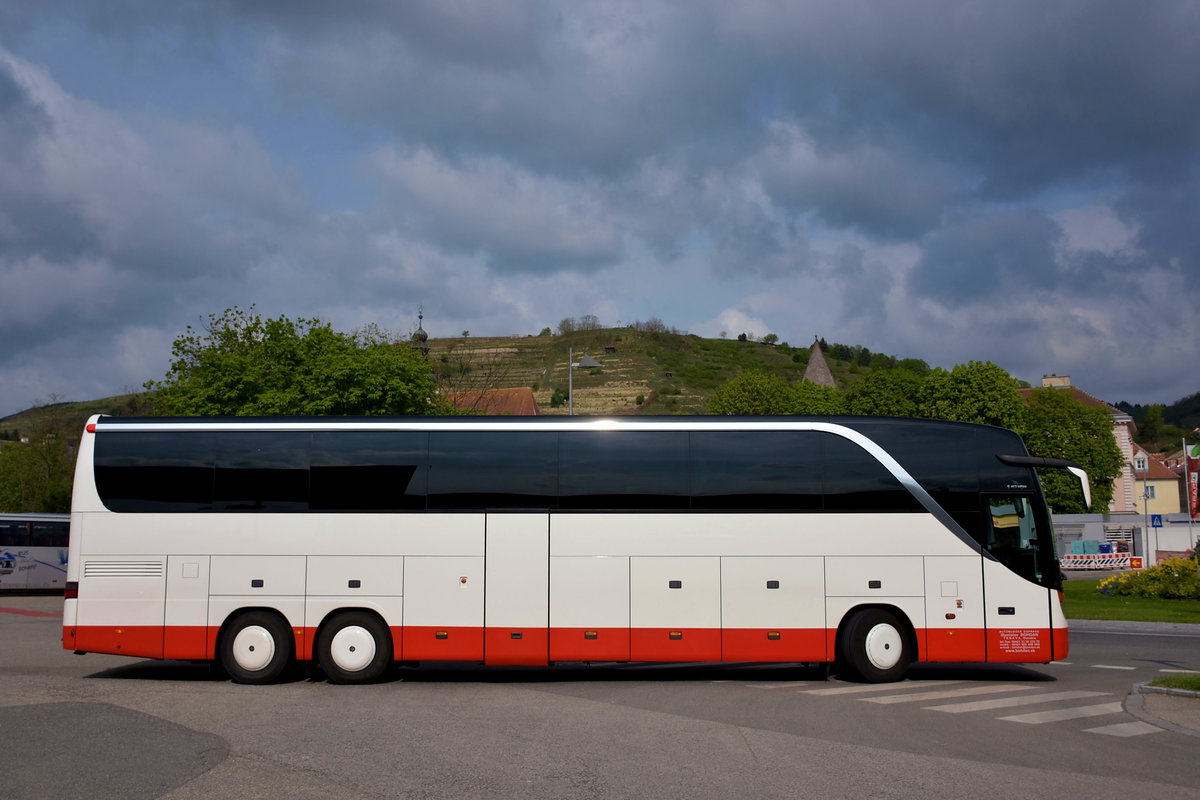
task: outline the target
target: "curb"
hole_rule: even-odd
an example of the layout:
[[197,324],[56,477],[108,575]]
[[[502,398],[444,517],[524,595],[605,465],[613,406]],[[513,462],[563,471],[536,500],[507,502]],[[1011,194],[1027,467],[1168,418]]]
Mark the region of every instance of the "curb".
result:
[[1149,714],[1143,709],[1143,695],[1148,694],[1163,694],[1193,698],[1200,697],[1200,692],[1148,686],[1148,682],[1144,682],[1133,685],[1123,704],[1126,711],[1141,720],[1162,729],[1194,737],[1200,738],[1200,732],[1180,726]]
[[1141,683],[1134,686],[1133,690],[1140,694],[1165,694],[1175,696],[1195,698],[1200,698],[1200,691],[1163,687],[1151,686],[1146,683]]

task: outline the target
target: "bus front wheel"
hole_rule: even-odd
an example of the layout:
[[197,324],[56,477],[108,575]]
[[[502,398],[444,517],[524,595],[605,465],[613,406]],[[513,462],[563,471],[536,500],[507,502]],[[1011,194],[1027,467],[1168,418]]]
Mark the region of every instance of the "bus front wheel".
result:
[[238,616],[229,626],[222,639],[220,655],[221,665],[235,682],[256,685],[271,683],[279,679],[291,661],[292,649],[292,633],[289,625],[277,615],[263,611],[251,611]]
[[868,608],[857,612],[846,624],[842,641],[844,662],[863,680],[874,683],[895,682],[904,677],[912,657],[906,629],[891,612],[877,608]]
[[371,682],[381,677],[392,660],[392,640],[390,630],[374,614],[358,611],[340,613],[323,627],[317,642],[318,658],[321,668],[331,682],[345,684]]

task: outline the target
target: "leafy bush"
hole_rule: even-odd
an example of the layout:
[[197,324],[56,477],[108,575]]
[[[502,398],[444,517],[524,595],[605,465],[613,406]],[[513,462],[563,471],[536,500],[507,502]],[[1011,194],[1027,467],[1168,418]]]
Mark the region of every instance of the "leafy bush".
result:
[[1101,581],[1097,589],[1104,595],[1119,595],[1166,599],[1191,599],[1200,600],[1200,560],[1193,556],[1166,559],[1159,565],[1142,570],[1112,576]]

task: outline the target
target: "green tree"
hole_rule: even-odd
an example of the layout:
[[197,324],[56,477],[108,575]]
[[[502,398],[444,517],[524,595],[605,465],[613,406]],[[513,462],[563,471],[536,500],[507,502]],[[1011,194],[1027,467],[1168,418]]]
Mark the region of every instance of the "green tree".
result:
[[917,417],[920,411],[917,400],[922,381],[919,376],[906,370],[874,371],[861,379],[849,384],[844,393],[846,414],[897,417]]
[[709,414],[728,415],[765,415],[794,413],[794,396],[790,386],[784,378],[755,369],[743,371],[726,383],[717,388],[709,398],[707,410]]
[[[9,512],[65,513],[70,509],[75,456],[82,427],[80,421],[62,412],[61,406],[53,401],[36,409],[27,423],[23,425],[17,440],[0,444],[0,509]],[[18,441],[23,436],[28,442]]]
[[1025,418],[1026,406],[1018,390],[1018,383],[1002,368],[990,362],[972,361],[965,365],[957,365],[950,371],[939,368],[932,371],[923,380],[918,402],[921,417],[989,424],[1018,430]]
[[844,396],[838,389],[802,380],[791,386],[792,403],[788,413],[799,415],[825,415],[846,413],[845,407]]
[[917,375],[923,377],[929,374],[931,369],[927,363],[923,359],[907,358],[898,361],[895,366],[898,369],[904,370],[915,373]]
[[160,415],[360,415],[448,413],[449,405],[437,401],[428,361],[406,343],[372,326],[353,334],[340,333],[318,319],[264,319],[252,311],[235,308],[210,316],[200,332],[190,327],[173,342],[171,365],[163,381],[146,383],[146,388],[154,392],[153,412]]
[[1162,404],[1153,404],[1147,407],[1144,418],[1138,426],[1139,441],[1149,444],[1159,437],[1165,425],[1164,408]]
[[1113,495],[1113,482],[1120,472],[1125,461],[1113,435],[1113,423],[1110,414],[1102,408],[1085,405],[1064,391],[1046,387],[1032,390],[1028,399],[1028,410],[1024,423],[1019,429],[1031,454],[1036,456],[1067,459],[1079,464],[1088,472],[1093,502],[1090,509],[1085,510],[1078,480],[1065,470],[1041,470],[1039,474],[1048,502],[1056,513],[1106,512]]

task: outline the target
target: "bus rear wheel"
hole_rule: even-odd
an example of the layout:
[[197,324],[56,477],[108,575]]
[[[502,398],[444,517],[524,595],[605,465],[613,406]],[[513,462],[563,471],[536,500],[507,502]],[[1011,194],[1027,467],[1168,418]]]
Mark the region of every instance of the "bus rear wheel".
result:
[[906,629],[891,612],[877,608],[858,610],[847,623],[842,635],[842,657],[847,666],[863,680],[874,683],[895,682],[904,677],[912,657]]
[[374,614],[358,611],[339,613],[323,627],[317,642],[317,652],[320,665],[330,682],[342,684],[365,683],[377,680],[383,675],[392,660],[392,639],[390,630]]
[[258,685],[272,683],[280,678],[292,659],[292,633],[289,625],[276,614],[263,611],[251,611],[238,616],[229,626],[221,641],[220,660],[223,668],[235,682]]

